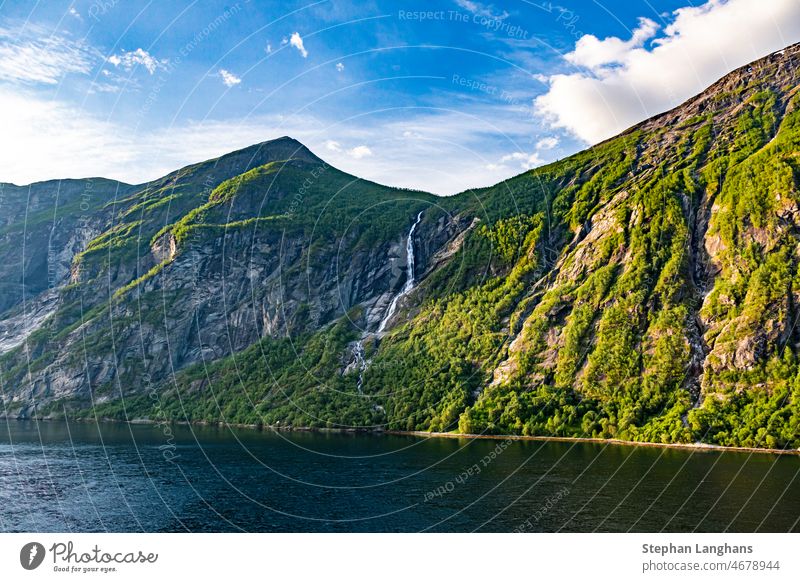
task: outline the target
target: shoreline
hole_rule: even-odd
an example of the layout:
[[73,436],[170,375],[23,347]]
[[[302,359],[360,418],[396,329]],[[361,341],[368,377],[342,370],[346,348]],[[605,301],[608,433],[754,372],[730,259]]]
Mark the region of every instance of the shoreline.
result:
[[[148,419],[121,420],[110,418],[102,418],[98,421],[87,419],[71,419],[72,421],[86,423],[93,422],[112,423],[135,425],[161,425],[192,426],[245,429],[257,431],[290,432],[301,432],[326,434],[356,434],[410,436],[424,438],[478,439],[576,443],[609,444],[619,446],[681,449],[704,452],[729,452],[800,456],[800,449],[785,449],[727,446],[704,443],[662,443],[643,441],[633,441],[621,439],[607,439],[592,437],[575,437],[475,434],[448,433],[438,432],[390,430],[379,429],[347,428],[284,427],[282,426],[198,421],[194,422],[182,421],[159,421]],[[31,421],[51,422],[64,419],[33,418],[29,419],[16,419],[4,417],[0,420]]]
[[617,446],[627,446],[632,447],[641,446],[655,448],[669,448],[708,452],[723,452],[756,453],[778,455],[800,456],[800,449],[782,449],[749,447],[727,446],[704,443],[662,443],[643,441],[634,441],[619,439],[607,439],[591,437],[528,436],[520,435],[499,435],[465,434],[418,431],[387,431],[383,434],[413,436],[431,438],[455,438],[528,441],[609,444]]

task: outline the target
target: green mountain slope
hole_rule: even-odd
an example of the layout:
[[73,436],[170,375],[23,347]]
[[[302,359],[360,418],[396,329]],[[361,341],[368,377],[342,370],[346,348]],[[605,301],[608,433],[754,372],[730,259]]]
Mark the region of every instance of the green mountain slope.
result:
[[[612,438],[660,442],[698,442],[759,447],[800,447],[797,308],[800,121],[800,47],[795,45],[732,73],[681,106],[583,152],[488,188],[444,199],[365,182],[332,168],[288,137],[184,169],[115,198],[114,213],[74,257],[69,282],[40,291],[57,297],[22,345],[0,351],[6,416],[91,416],[322,427],[343,427]],[[422,212],[412,238],[415,286],[405,294],[408,231]],[[9,304],[0,320],[19,339],[19,306]]]

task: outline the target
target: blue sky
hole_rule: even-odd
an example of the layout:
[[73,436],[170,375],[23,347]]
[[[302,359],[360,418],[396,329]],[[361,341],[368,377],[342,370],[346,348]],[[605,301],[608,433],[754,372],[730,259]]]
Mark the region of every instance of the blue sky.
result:
[[5,133],[0,154],[0,181],[23,183],[49,178],[101,175],[136,183],[152,179],[180,166],[283,135],[292,135],[337,167],[380,182],[446,194],[491,184],[530,168],[566,156],[688,98],[731,69],[800,40],[800,4],[795,0],[714,0],[689,6],[687,1],[544,2],[540,0],[487,3],[472,0],[351,2],[338,0],[310,2],[231,1],[225,2],[134,2],[118,0],[76,0],[39,2],[0,2],[0,125]]

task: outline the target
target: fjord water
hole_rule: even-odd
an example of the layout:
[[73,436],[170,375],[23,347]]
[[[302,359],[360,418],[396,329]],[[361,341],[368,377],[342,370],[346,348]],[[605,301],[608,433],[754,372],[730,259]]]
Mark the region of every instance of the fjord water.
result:
[[800,516],[800,457],[564,442],[477,440],[362,434],[280,433],[187,426],[168,428],[144,425],[0,421],[0,531],[303,531],[743,531],[798,531]]

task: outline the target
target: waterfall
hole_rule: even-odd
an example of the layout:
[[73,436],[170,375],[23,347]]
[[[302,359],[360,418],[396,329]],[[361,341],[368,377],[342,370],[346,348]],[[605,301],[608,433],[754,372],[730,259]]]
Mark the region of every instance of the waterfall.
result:
[[357,341],[353,350],[355,361],[359,371],[359,375],[357,383],[357,390],[360,395],[362,392],[364,371],[366,370],[367,366],[364,349],[363,338]]
[[[379,334],[383,332],[386,326],[396,310],[398,302],[413,289],[415,282],[415,261],[413,239],[414,233],[421,219],[423,212],[420,212],[417,217],[408,234],[408,238],[406,243],[407,259],[407,276],[406,281],[402,289],[392,300],[386,313],[375,334]],[[353,362],[359,371],[357,386],[358,393],[362,395],[363,379],[364,373],[368,366],[368,362],[365,357],[364,340],[367,336],[374,335],[372,332],[364,332],[361,337],[353,346]],[[382,411],[384,410],[379,406],[374,409]]]
[[407,256],[407,276],[406,281],[401,291],[393,298],[385,315],[378,328],[377,333],[382,333],[395,311],[399,301],[413,289],[415,282],[414,273],[415,263],[413,237],[415,230],[421,219],[423,212],[421,211],[418,215],[408,234],[406,246]]

